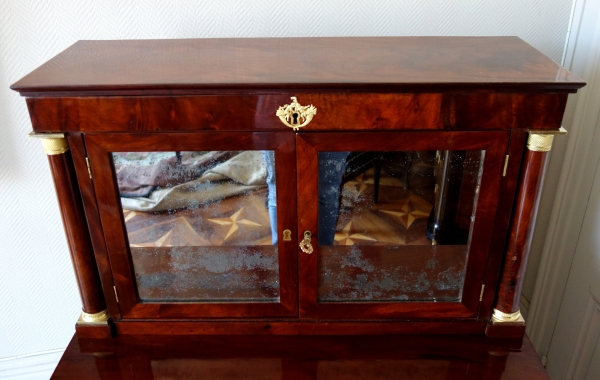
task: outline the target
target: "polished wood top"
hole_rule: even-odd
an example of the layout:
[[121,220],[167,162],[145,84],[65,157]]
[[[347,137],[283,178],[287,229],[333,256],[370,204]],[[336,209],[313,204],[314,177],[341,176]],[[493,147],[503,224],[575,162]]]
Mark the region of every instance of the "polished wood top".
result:
[[476,90],[523,92],[573,92],[585,85],[583,81],[517,37],[339,37],[335,38],[263,38],[94,41],[79,41],[10,87],[24,95],[33,96],[57,92],[77,95],[98,94],[124,94],[229,92],[266,91],[279,89],[288,90],[338,90],[416,92],[434,92]]
[[74,336],[51,379],[258,379],[285,380],[289,379],[354,380],[405,379],[442,380],[545,380],[549,379],[529,340],[525,338],[522,349],[471,336],[456,338],[436,336],[320,336],[141,336],[120,336],[110,339],[80,339]]

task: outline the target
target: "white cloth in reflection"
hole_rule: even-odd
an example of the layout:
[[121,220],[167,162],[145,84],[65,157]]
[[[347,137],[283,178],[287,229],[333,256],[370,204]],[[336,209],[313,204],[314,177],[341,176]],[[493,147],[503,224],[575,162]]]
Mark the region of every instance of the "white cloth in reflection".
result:
[[239,154],[213,168],[206,171],[198,179],[171,187],[158,189],[152,192],[146,197],[134,197],[130,198],[120,197],[123,209],[138,211],[159,211],[174,210],[184,208],[196,208],[202,204],[255,190],[266,186],[267,171],[261,151],[247,151]]

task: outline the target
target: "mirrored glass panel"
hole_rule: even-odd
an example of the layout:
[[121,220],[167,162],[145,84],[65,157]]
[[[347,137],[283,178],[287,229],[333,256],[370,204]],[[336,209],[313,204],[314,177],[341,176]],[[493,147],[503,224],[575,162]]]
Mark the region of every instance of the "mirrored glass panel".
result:
[[319,164],[318,195],[319,199],[318,234],[319,251],[318,270],[318,300],[324,302],[459,301],[462,293],[471,232],[475,216],[477,197],[483,167],[484,151],[414,151],[374,152],[320,152],[318,156]]
[[276,227],[275,180],[274,151],[199,151],[195,152],[115,152],[112,156],[137,285],[138,295],[141,301],[151,302],[186,301],[203,302],[275,302],[279,300],[279,275]]

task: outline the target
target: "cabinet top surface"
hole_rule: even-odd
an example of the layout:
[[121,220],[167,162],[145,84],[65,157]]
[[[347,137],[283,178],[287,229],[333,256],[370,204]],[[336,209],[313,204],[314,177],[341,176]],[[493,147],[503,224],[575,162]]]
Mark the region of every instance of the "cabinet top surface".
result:
[[334,37],[330,38],[281,38],[79,41],[11,86],[15,90],[27,95],[38,93],[69,93],[77,95],[102,92],[115,95],[145,91],[162,92],[173,91],[192,92],[296,90],[339,90],[429,92],[467,90],[546,92],[573,92],[585,85],[583,81],[517,37]]

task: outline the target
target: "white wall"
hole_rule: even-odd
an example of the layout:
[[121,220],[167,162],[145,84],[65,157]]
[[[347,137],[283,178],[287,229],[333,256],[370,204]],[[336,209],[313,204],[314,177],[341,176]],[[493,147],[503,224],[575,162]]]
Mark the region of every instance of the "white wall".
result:
[[536,277],[528,272],[535,286],[527,323],[527,332],[536,350],[543,360],[547,360],[547,369],[551,379],[600,379],[600,318],[600,259],[598,226],[600,209],[600,173],[598,165],[600,158],[600,59],[600,0],[577,1],[574,13],[572,30],[566,50],[565,66],[589,83],[575,97],[570,97],[562,124],[569,130],[569,135],[553,154],[549,169],[562,168],[556,182],[546,181],[547,190],[540,204],[545,210],[545,222],[537,224],[534,240],[535,250],[540,251],[540,263]]
[[80,305],[46,159],[38,141],[28,141],[25,136],[31,128],[24,100],[8,89],[9,85],[79,39],[124,39],[147,38],[328,36],[401,35],[517,35],[560,63],[567,32],[572,4],[572,0],[527,0],[449,1],[445,0],[383,1],[319,0],[287,2],[264,1],[237,1],[149,0],[143,1],[103,0],[0,0],[0,201],[0,359],[9,357],[65,347],[74,331],[74,323],[79,313]]
[[[535,291],[539,273],[545,275],[552,249],[558,252],[574,252],[574,246],[579,232],[578,228],[568,228],[572,233],[571,237],[566,233],[567,225],[580,223],[583,218],[584,209],[566,206],[572,219],[567,223],[566,209],[559,213],[555,212],[563,194],[558,191],[560,179],[564,182],[566,178],[561,178],[561,169],[567,161],[570,165],[574,154],[581,151],[581,147],[574,147],[568,152],[567,147],[570,141],[579,138],[586,139],[590,136],[578,137],[581,128],[573,123],[576,113],[577,100],[581,93],[570,95],[562,125],[569,131],[568,135],[555,139],[547,166],[547,173],[544,184],[530,255],[527,273],[524,280],[521,302],[521,310],[528,324],[527,332],[537,350],[543,347],[532,337],[541,335],[538,330],[545,324],[544,330],[552,330],[556,318],[562,290],[556,292],[548,290],[552,285],[547,284]],[[565,48],[564,67],[585,80],[585,68],[588,62],[590,51],[593,50],[592,41],[593,32],[597,23],[600,0],[579,0],[574,3],[572,23]],[[565,287],[569,264],[567,264],[563,272],[548,274],[560,289]],[[552,308],[538,307],[540,303],[545,305],[556,303]],[[552,332],[543,334],[549,339]],[[546,315],[536,314],[535,309]],[[557,243],[552,248],[552,239]],[[532,330],[534,324],[539,325]],[[551,259],[557,261],[556,256]],[[534,312],[529,314],[531,308]],[[555,303],[552,298],[557,298]]]

